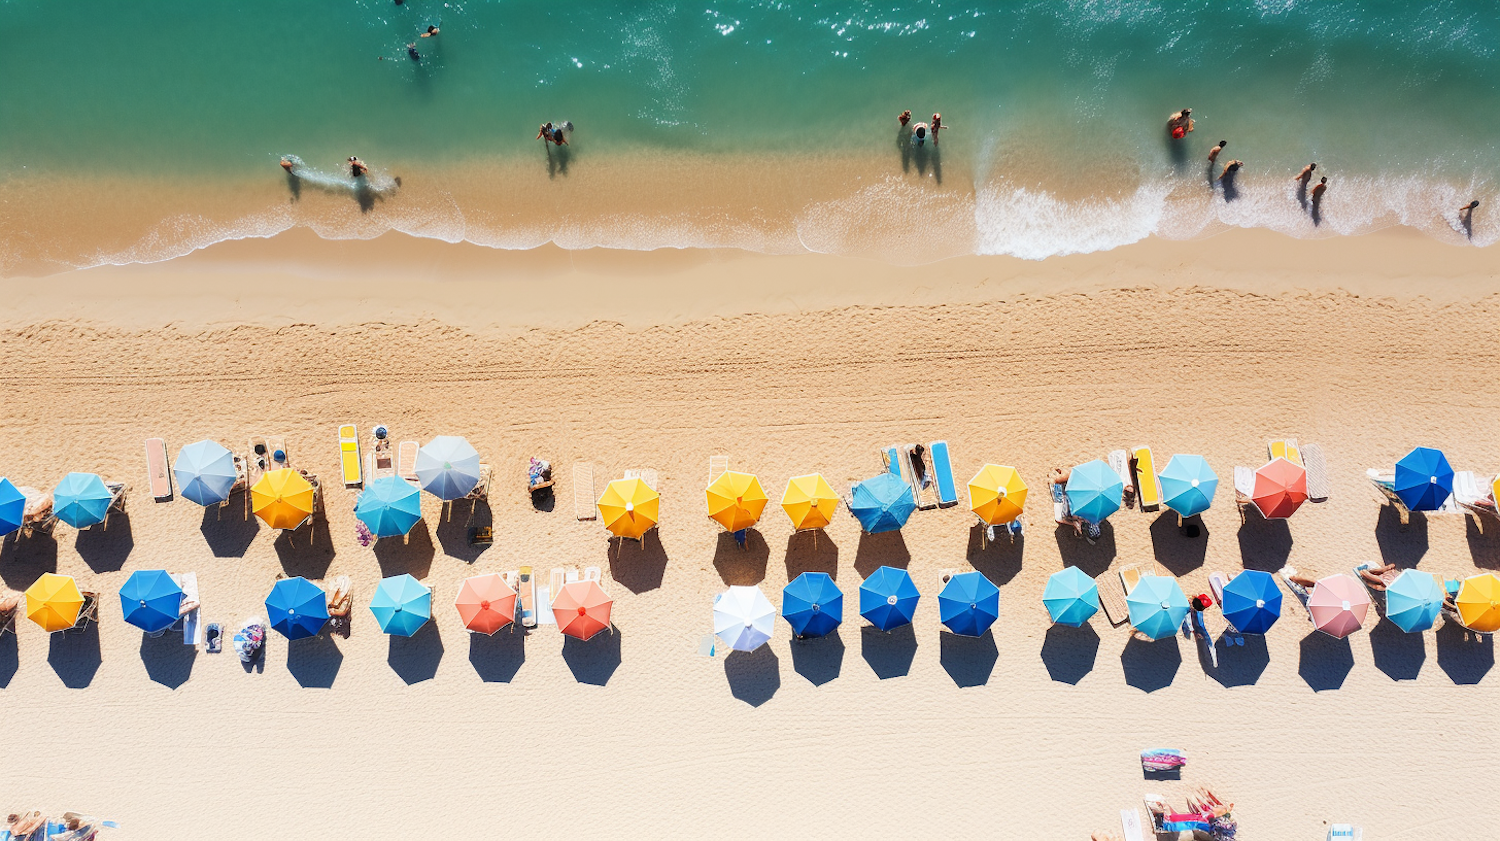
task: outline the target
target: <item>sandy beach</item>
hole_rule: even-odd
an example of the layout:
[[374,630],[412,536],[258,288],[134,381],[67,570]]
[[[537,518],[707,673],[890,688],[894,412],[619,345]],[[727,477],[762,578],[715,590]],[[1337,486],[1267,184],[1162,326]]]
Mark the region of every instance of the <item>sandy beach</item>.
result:
[[[1500,403],[1492,352],[1500,340],[1500,264],[1493,250],[1449,245],[1410,231],[1307,241],[1255,230],[1036,261],[965,256],[912,268],[846,257],[715,251],[498,250],[387,234],[370,241],[328,242],[301,228],[268,240],[228,241],[169,262],[0,279],[9,304],[0,314],[0,476],[43,488],[75,469],[130,483],[128,514],[100,529],[4,542],[0,582],[21,590],[47,570],[70,574],[106,595],[97,631],[64,639],[23,621],[0,641],[0,706],[13,746],[48,732],[55,758],[21,750],[0,787],[12,808],[78,809],[121,822],[118,839],[249,839],[315,831],[345,837],[402,834],[756,838],[792,835],[1085,839],[1152,792],[1205,784],[1234,801],[1242,839],[1323,839],[1329,821],[1360,823],[1368,840],[1470,837],[1500,773],[1493,644],[1448,626],[1417,636],[1371,622],[1345,642],[1315,632],[1292,600],[1265,641],[1221,651],[1216,669],[1189,639],[1143,643],[1099,617],[1081,631],[1052,627],[1039,599],[1048,574],[1073,563],[1091,574],[1156,559],[1196,594],[1212,572],[1296,567],[1326,574],[1379,560],[1456,577],[1500,568],[1500,532],[1457,515],[1416,516],[1407,528],[1377,502],[1363,475],[1420,445],[1443,448],[1456,470],[1500,471]],[[819,470],[838,488],[876,473],[882,444],[948,440],[961,483],[986,461],[1014,465],[1034,489],[1024,539],[984,546],[967,506],[917,513],[898,535],[866,537],[843,511],[818,541],[794,534],[775,502],[790,476]],[[409,541],[355,542],[352,492],[335,486],[338,424],[388,424],[398,440],[464,434],[496,470],[491,547],[468,546],[462,505],[446,520],[431,496]],[[262,670],[143,634],[122,622],[116,590],[133,569],[197,572],[206,620],[232,624],[257,612],[277,573],[352,577],[357,605],[350,639],[269,640]],[[205,437],[242,450],[250,436],[281,433],[295,462],[325,477],[327,522],[282,538],[242,514],[149,499],[141,440],[163,435],[171,452]],[[1116,513],[1094,546],[1054,528],[1043,485],[1047,472],[1135,444],[1205,456],[1225,483],[1196,540],[1181,536],[1173,514]],[[525,566],[601,565],[617,629],[583,645],[550,629],[472,637],[450,604],[464,576]],[[760,584],[776,605],[786,581],[807,569],[829,572],[846,594],[845,623],[832,638],[795,643],[779,618],[775,639],[757,653],[699,657],[714,594],[729,584]],[[1324,446],[1334,493],[1284,523],[1242,522],[1226,486],[1233,466],[1263,463],[1267,439],[1286,435]],[[599,523],[573,517],[573,462],[597,463],[599,484],[634,467],[659,471],[663,523],[642,545],[610,543]],[[704,515],[708,458],[758,474],[774,502],[743,550]],[[939,573],[974,568],[1001,587],[1000,621],[981,639],[954,638],[936,618]],[[924,595],[913,627],[888,636],[863,627],[854,605],[859,580],[881,564],[908,567]],[[435,621],[410,641],[383,636],[365,605],[379,578],[407,571],[434,587]],[[534,511],[522,485],[530,455],[551,459],[560,475],[556,510]],[[1139,750],[1182,747],[1191,757],[1183,783],[1142,781]]]

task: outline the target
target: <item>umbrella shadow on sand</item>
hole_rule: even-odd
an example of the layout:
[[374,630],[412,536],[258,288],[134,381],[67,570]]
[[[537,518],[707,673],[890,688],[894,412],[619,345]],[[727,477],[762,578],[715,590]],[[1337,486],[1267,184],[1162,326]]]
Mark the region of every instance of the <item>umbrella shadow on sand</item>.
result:
[[793,580],[800,575],[807,572],[824,572],[836,581],[838,568],[839,548],[832,538],[819,529],[792,533],[788,540],[785,555],[785,563],[788,581]]
[[1075,686],[1094,669],[1100,642],[1097,632],[1088,624],[1077,627],[1053,624],[1048,630],[1041,651],[1041,656],[1051,680]]
[[1473,517],[1465,517],[1467,543],[1475,565],[1481,569],[1492,570],[1500,570],[1500,528],[1492,524],[1489,532],[1482,532]]
[[1416,567],[1429,548],[1428,523],[1427,517],[1422,512],[1414,512],[1410,515],[1408,524],[1402,526],[1399,513],[1393,505],[1380,505],[1374,532],[1383,561],[1403,569]]
[[1347,638],[1339,639],[1315,630],[1304,637],[1300,644],[1299,674],[1311,689],[1316,692],[1340,689],[1354,665],[1351,646]]
[[1176,512],[1166,510],[1153,521],[1149,529],[1152,541],[1154,556],[1158,562],[1175,576],[1182,576],[1203,566],[1205,564],[1209,531],[1199,517],[1185,518],[1184,525],[1197,526],[1196,536],[1188,536],[1188,532],[1178,526],[1178,516]]
[[910,563],[911,555],[900,530],[877,534],[871,534],[861,531],[855,557],[854,567],[862,578],[867,578],[877,569],[882,566],[888,566],[900,569],[906,569]]
[[733,697],[753,707],[761,706],[772,698],[780,688],[779,659],[768,645],[763,645],[753,652],[731,651],[724,657],[724,671]]
[[1425,646],[1424,635],[1419,633],[1406,633],[1392,622],[1378,619],[1376,625],[1369,631],[1374,666],[1393,680],[1416,680],[1425,661]]
[[636,594],[660,588],[663,580],[668,558],[656,528],[652,528],[639,541],[613,536],[608,543],[608,555],[611,580]]
[[1122,651],[1121,662],[1127,684],[1148,693],[1163,689],[1171,685],[1181,665],[1182,659],[1178,641],[1175,636],[1151,642],[1133,634]]
[[216,505],[204,507],[200,530],[214,557],[243,557],[260,529],[260,521],[258,517],[246,515],[243,506],[230,505],[226,509]]
[[0,546],[0,581],[12,589],[23,591],[37,580],[42,574],[57,571],[58,545],[53,535],[37,533],[28,538],[22,538],[17,532],[4,538]]
[[50,634],[48,662],[66,687],[72,689],[82,689],[90,685],[102,662],[98,625],[95,621],[84,629]]
[[1474,634],[1451,621],[1446,621],[1436,630],[1437,663],[1454,684],[1463,685],[1478,684],[1495,665],[1493,635]]
[[765,538],[754,528],[745,530],[745,546],[740,546],[730,532],[720,532],[717,539],[713,565],[726,585],[759,586],[764,580],[768,569],[769,549]]
[[1243,568],[1274,573],[1286,565],[1293,543],[1287,520],[1265,520],[1254,506],[1246,506],[1244,510],[1244,520],[1237,533]]
[[17,635],[11,633],[0,635],[0,690],[8,687],[18,670],[19,664]]
[[290,576],[300,576],[313,580],[324,578],[336,552],[327,521],[315,520],[311,523],[295,530],[284,530],[277,534],[273,544],[284,571]]
[[979,637],[966,636],[945,632],[939,632],[941,665],[959,688],[982,686],[988,682],[998,658],[998,650],[991,631],[987,630]]
[[418,579],[427,578],[436,550],[432,540],[432,536],[425,520],[419,520],[408,533],[404,540],[400,537],[388,537],[375,541],[373,550],[384,578],[407,573]]
[[1024,534],[1015,536],[1014,541],[1006,536],[992,542],[986,539],[986,526],[976,523],[970,528],[966,553],[970,565],[997,586],[1003,586],[1017,576],[1022,569],[1025,544]]
[[331,688],[341,667],[344,656],[336,644],[330,637],[321,634],[305,639],[287,642],[286,667],[302,688]]
[[165,634],[155,638],[143,633],[140,648],[140,656],[149,678],[153,681],[172,689],[178,688],[189,679],[197,656],[197,647],[183,644],[181,636],[169,629]]
[[918,646],[913,625],[907,624],[885,633],[872,625],[861,626],[861,655],[879,680],[905,676],[909,673]]
[[434,678],[444,653],[444,646],[435,624],[429,620],[411,637],[390,636],[388,646],[388,665],[406,684],[410,685]]
[[1206,675],[1226,688],[1255,685],[1269,666],[1269,653],[1265,637],[1261,635],[1239,635],[1240,644],[1230,646],[1226,637],[1222,637],[1214,643],[1219,665],[1214,665],[1207,648],[1203,643],[1195,641],[1200,663]]
[[592,639],[585,641],[566,635],[563,642],[562,657],[577,683],[604,687],[621,664],[621,632],[614,628],[597,633]]
[[134,546],[134,541],[130,518],[122,512],[110,515],[107,528],[101,524],[78,532],[75,544],[77,552],[94,572],[114,572],[123,568]]
[[822,637],[801,640],[793,638],[790,645],[794,671],[814,685],[820,686],[832,681],[840,675],[845,649],[839,630],[839,628]]
[[511,625],[492,635],[469,633],[469,660],[475,672],[483,682],[509,683],[525,662],[525,633]]
[[[457,500],[447,504],[435,529],[437,540],[443,550],[444,554],[470,564],[474,563],[491,545],[483,543],[475,544],[470,542],[470,530],[493,526],[493,513],[486,500]],[[427,528],[425,521],[417,527]]]
[[1078,537],[1071,526],[1058,525],[1055,531],[1055,538],[1065,566],[1076,566],[1091,577],[1097,577],[1109,569],[1117,554],[1116,542],[1112,525],[1107,520],[1100,524],[1101,534],[1092,544],[1085,538]]

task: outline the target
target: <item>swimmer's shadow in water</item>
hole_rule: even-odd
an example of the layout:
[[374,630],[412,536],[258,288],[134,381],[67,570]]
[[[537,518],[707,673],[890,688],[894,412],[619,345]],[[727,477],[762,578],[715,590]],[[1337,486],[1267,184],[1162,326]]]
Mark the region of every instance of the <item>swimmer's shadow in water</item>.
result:
[[911,172],[914,145],[912,141],[912,131],[909,125],[903,126],[898,124],[898,128],[895,141],[897,149],[901,159],[902,173],[907,173]]
[[1221,177],[1219,182],[1225,202],[1231,202],[1237,200],[1241,195],[1236,183],[1238,174],[1238,170],[1231,170]]
[[913,159],[919,176],[925,177],[930,169],[935,182],[941,186],[942,180],[942,164],[941,151],[935,138],[930,137],[928,142],[914,148],[913,153]]
[[300,201],[302,189],[302,178],[290,170],[284,170],[292,202]]
[[1312,221],[1315,227],[1320,225],[1322,220],[1321,204],[1324,196],[1320,194],[1313,197],[1310,202],[1309,212]]
[[550,142],[544,142],[546,149],[548,172],[549,178],[554,178],[558,175],[567,175],[571,157],[571,148],[567,146],[555,146]]

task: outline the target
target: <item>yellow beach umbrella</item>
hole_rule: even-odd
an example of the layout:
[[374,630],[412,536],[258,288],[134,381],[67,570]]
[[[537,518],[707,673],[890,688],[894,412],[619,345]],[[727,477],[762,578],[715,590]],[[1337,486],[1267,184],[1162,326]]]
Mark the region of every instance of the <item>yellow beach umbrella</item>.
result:
[[1492,572],[1471,576],[1463,581],[1455,600],[1462,624],[1468,629],[1482,633],[1492,633],[1500,631],[1500,580]]
[[55,632],[68,630],[76,624],[84,599],[74,579],[70,576],[51,573],[45,573],[25,592],[27,617],[47,631]]
[[659,494],[641,479],[618,479],[610,482],[597,503],[602,520],[609,531],[618,536],[639,539],[658,523],[659,509]]
[[838,496],[823,476],[817,473],[793,477],[789,481],[781,502],[782,506],[792,521],[795,530],[800,531],[827,527],[838,506]]
[[708,515],[730,532],[736,532],[753,526],[761,516],[768,499],[757,477],[752,474],[729,471],[722,474],[706,488]]
[[971,509],[981,521],[988,525],[999,525],[1011,522],[1021,515],[1029,488],[1012,467],[986,463],[968,484]]
[[295,529],[312,514],[314,503],[314,489],[307,479],[291,468],[282,468],[266,472],[251,489],[252,509],[271,529]]

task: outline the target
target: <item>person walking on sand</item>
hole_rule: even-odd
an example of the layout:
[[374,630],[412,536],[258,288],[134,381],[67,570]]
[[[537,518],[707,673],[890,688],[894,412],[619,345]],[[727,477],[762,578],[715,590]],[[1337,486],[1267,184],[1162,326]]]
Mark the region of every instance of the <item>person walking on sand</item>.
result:
[[1315,204],[1321,201],[1322,196],[1325,194],[1328,187],[1328,180],[1326,176],[1320,178],[1319,183],[1313,186],[1310,192],[1311,199]]
[[351,176],[357,178],[364,176],[368,174],[368,168],[361,160],[354,156],[350,156],[348,160],[351,170]]
[[1295,176],[1293,180],[1305,183],[1309,181],[1317,167],[1317,163],[1309,163]]
[[911,119],[911,110],[904,110],[898,117],[898,122],[901,128],[905,128],[909,123]]
[[1218,178],[1219,181],[1223,181],[1227,178],[1229,178],[1243,166],[1243,162],[1239,160],[1232,160],[1228,162]]
[[1191,108],[1185,108],[1180,111],[1171,115],[1167,123],[1167,129],[1173,139],[1183,139],[1187,133],[1194,131],[1194,122],[1191,118]]
[[1217,145],[1211,148],[1207,159],[1209,163],[1214,163],[1220,153],[1227,145],[1227,140],[1221,140]]

